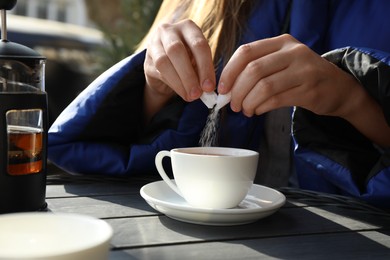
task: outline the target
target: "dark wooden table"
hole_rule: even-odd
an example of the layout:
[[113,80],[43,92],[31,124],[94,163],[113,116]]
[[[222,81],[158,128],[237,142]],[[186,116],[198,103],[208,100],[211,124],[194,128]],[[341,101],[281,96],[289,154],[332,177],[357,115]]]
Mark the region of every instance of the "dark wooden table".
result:
[[98,176],[72,176],[51,166],[47,181],[47,196],[48,210],[54,212],[76,213],[89,215],[106,220],[115,229],[109,259],[264,259],[390,259],[390,213],[367,205],[358,201],[346,198],[288,188],[279,189],[287,198],[287,203],[275,214],[250,224],[235,226],[209,226],[190,224],[171,219],[153,210],[139,194],[141,186],[160,179],[152,176],[135,176],[129,179],[113,178]]

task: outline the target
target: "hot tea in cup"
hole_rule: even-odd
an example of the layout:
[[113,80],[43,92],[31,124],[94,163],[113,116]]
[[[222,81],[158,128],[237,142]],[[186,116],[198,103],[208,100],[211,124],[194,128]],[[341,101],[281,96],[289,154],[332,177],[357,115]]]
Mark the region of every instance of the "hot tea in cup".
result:
[[[256,174],[258,159],[258,153],[254,151],[242,149],[222,147],[192,147],[190,148],[177,148],[170,151],[160,151],[156,156],[155,161],[157,169],[162,178],[172,189],[186,200],[192,207],[223,209],[236,207],[245,197],[252,185]],[[174,178],[174,182],[169,178],[164,169],[162,162],[164,157],[170,157]]]

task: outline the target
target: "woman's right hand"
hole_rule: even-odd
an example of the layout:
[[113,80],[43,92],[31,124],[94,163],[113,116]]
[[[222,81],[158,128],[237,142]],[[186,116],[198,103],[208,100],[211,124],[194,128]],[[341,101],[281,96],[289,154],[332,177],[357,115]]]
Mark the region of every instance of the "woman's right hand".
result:
[[156,30],[147,44],[146,59],[145,57],[144,68],[146,80],[145,96],[146,108],[153,110],[148,112],[153,113],[157,112],[175,93],[188,102],[198,99],[201,95],[203,91],[208,92],[213,91],[216,85],[215,75],[211,52],[209,45],[201,30],[195,23],[190,20],[185,20],[171,24],[167,23],[161,24]]

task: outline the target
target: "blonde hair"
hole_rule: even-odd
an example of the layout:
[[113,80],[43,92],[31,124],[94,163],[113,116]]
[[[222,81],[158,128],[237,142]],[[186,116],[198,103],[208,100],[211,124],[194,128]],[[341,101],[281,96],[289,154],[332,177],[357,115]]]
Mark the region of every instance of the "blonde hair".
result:
[[253,1],[249,0],[164,0],[156,17],[155,20],[148,33],[140,44],[138,50],[145,48],[148,39],[158,25],[164,22],[176,22],[185,19],[190,19],[196,23],[201,29],[211,48],[214,62],[216,65],[223,56],[225,62],[232,55],[238,40],[243,29],[243,25],[249,13]]

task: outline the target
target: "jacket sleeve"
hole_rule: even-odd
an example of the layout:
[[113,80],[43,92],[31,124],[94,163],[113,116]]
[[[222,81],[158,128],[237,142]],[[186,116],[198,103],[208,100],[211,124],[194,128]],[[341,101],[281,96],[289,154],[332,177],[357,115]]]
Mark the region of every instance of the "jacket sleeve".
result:
[[[302,188],[334,193],[356,197],[378,206],[390,208],[390,149],[378,148],[346,121],[340,118],[327,116],[320,116],[302,108],[297,107],[294,112],[293,119],[293,136],[295,143],[295,160],[299,183]],[[354,76],[381,107],[390,126],[390,55],[375,50],[347,47],[327,53],[323,57]]]
[[[145,82],[143,67],[145,51],[126,58],[105,72],[94,81],[64,110],[49,129],[48,140],[48,159],[53,163],[71,173],[86,174],[124,175],[146,172],[150,173],[155,171],[154,156],[160,150],[182,145],[193,145],[194,139],[198,138],[197,132],[204,123],[204,119],[199,116],[195,119],[188,116],[182,120],[199,124],[198,128],[184,125],[177,129],[185,103],[178,99],[174,100],[153,118],[151,124],[145,127],[143,123],[143,93]],[[201,104],[191,104],[188,109],[192,107]]]

